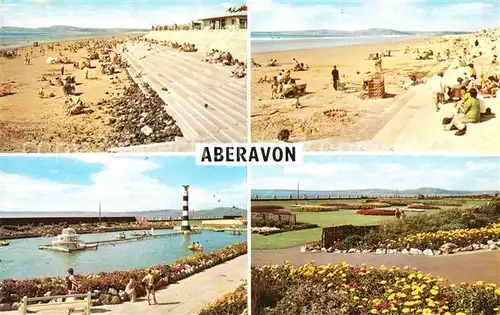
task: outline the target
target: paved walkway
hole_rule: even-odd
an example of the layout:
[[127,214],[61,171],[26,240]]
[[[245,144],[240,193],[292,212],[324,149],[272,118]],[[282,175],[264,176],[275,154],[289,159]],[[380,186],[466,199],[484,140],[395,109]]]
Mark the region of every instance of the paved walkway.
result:
[[[92,314],[123,315],[141,315],[145,314],[156,315],[175,315],[198,314],[203,307],[209,302],[226,293],[234,291],[243,281],[247,279],[248,269],[248,256],[244,255],[237,258],[199,273],[170,286],[166,289],[157,292],[157,301],[161,304],[149,306],[145,298],[140,298],[138,302],[134,303],[127,302],[119,305],[109,305],[92,308]],[[35,314],[57,315],[68,313],[49,310],[45,312],[39,312]],[[20,314],[16,311],[2,313],[8,315]]]
[[318,264],[339,263],[343,261],[355,265],[365,264],[378,267],[381,265],[390,266],[398,266],[402,267],[406,266],[415,267],[425,273],[430,273],[434,276],[440,276],[449,279],[451,283],[458,283],[465,281],[474,283],[479,280],[500,284],[500,251],[467,252],[469,253],[427,257],[427,256],[393,255],[359,254],[310,253],[312,252],[301,253],[299,248],[290,248],[292,249],[270,250],[256,250],[252,251],[252,265],[277,264],[282,264],[287,260],[296,265],[304,264],[314,261]]

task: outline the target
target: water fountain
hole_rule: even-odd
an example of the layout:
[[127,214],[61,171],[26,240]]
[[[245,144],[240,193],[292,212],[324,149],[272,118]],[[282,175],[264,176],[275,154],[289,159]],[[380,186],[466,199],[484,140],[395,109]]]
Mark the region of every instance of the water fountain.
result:
[[61,252],[71,252],[84,250],[89,249],[97,249],[98,245],[96,244],[87,244],[79,239],[79,236],[73,228],[66,228],[62,230],[62,234],[58,235],[56,240],[52,241],[52,245],[40,245],[39,249],[45,250],[49,250]]

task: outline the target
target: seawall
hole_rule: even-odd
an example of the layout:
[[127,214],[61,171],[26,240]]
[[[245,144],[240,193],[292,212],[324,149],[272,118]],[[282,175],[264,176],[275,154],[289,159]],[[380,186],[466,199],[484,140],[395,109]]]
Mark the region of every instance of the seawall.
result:
[[[9,218],[0,218],[0,226],[5,225],[15,225],[41,224],[57,224],[64,223],[71,224],[94,223],[100,223],[99,217],[25,217],[11,217]],[[131,216],[127,217],[113,217],[105,216],[101,218],[101,222],[115,222],[124,223],[137,222],[136,217]]]
[[247,55],[247,37],[246,39],[247,30],[189,30],[185,31],[151,31],[145,37],[161,41],[162,40],[177,42],[181,44],[185,42],[195,44],[199,51],[204,54],[212,49],[216,49],[229,52],[237,59],[246,61]]

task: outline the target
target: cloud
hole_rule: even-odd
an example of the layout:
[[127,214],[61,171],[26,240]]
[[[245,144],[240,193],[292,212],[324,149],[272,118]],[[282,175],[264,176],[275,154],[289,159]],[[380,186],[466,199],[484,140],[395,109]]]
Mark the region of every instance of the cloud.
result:
[[414,161],[410,158],[394,157],[393,162],[382,162],[375,157],[365,156],[358,156],[355,162],[345,163],[320,162],[318,158],[303,165],[281,167],[268,167],[264,169],[252,168],[251,188],[268,190],[279,189],[295,189],[298,182],[303,190],[338,190],[361,189],[413,189],[421,187],[430,187],[454,190],[500,190],[499,169],[498,159],[474,159],[457,161],[452,158],[442,159],[438,162],[434,160]]
[[[83,163],[99,163],[103,169],[90,175],[91,184],[67,184],[52,180],[39,179],[10,173],[0,172],[0,179],[2,194],[0,209],[6,211],[93,211],[97,209],[98,203],[102,202],[104,211],[112,212],[123,211],[169,209],[182,209],[183,187],[175,187],[167,185],[159,180],[148,175],[147,172],[160,168],[160,164],[146,160],[96,155],[72,156]],[[226,188],[217,191],[217,198],[213,197],[215,188],[208,186],[193,186],[190,190],[190,208],[197,210],[208,209],[216,207],[230,207],[235,206],[246,209],[247,197],[246,181],[241,182],[228,182]]]
[[418,0],[386,0],[339,2],[309,1],[311,2],[294,1],[250,0],[251,20],[252,31],[284,31],[325,29],[346,30],[358,30],[372,28],[388,28],[406,31],[444,31],[457,30],[466,31],[498,26],[499,7],[497,3],[472,2],[462,3],[431,2]]
[[68,25],[80,27],[107,28],[148,28],[157,24],[164,25],[174,23],[181,24],[207,16],[223,14],[226,7],[222,7],[220,2],[210,2],[192,1],[188,2],[172,1],[165,2],[155,1],[130,1],[112,0],[100,2],[66,1],[61,2],[50,0],[29,0],[32,2],[14,3],[8,2],[4,4],[4,25],[23,27],[45,27],[55,25]]
[[323,163],[325,164],[317,163],[305,163],[299,166],[288,167],[284,167],[283,172],[284,175],[307,175],[314,174],[319,177],[329,176],[333,175],[339,172],[344,172],[351,171],[359,169],[359,165],[347,163]]

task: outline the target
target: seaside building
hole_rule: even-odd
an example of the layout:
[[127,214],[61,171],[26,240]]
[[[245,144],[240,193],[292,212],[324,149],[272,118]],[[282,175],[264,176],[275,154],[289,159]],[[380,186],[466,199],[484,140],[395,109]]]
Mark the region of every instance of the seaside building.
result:
[[237,12],[239,13],[232,13],[214,17],[204,18],[184,24],[162,25],[153,25],[152,28],[153,31],[168,31],[191,30],[242,30],[247,29],[248,22],[247,21],[247,13]]
[[181,231],[189,231],[191,230],[189,222],[189,200],[188,202],[189,196],[189,185],[183,185],[184,191],[183,199],[183,203],[182,220]]
[[247,13],[239,13],[237,14],[230,14],[219,16],[200,19],[194,23],[201,28],[198,29],[211,30],[234,30],[247,29]]

